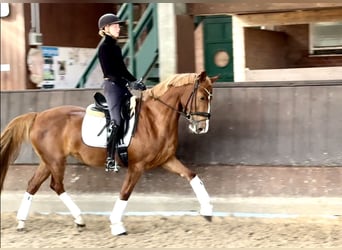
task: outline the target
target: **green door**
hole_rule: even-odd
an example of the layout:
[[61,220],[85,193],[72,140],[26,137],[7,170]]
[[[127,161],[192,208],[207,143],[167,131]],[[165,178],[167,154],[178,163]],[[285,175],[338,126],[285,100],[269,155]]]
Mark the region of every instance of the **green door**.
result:
[[232,32],[232,18],[229,16],[210,16],[204,18],[204,56],[205,68],[209,76],[220,75],[219,82],[234,82],[233,63],[233,55]]

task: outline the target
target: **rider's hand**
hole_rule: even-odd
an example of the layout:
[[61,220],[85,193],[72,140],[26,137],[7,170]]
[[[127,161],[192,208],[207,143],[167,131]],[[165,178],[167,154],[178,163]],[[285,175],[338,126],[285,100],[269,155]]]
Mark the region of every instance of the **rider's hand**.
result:
[[146,90],[146,87],[142,80],[142,78],[139,78],[141,79],[131,82],[128,83],[129,87],[135,90]]

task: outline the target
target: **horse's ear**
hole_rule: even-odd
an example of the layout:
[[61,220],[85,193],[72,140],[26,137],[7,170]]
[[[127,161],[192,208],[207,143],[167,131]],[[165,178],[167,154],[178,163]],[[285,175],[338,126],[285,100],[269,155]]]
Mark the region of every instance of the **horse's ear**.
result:
[[216,75],[218,76],[210,77],[211,82],[213,83],[217,81],[219,79],[220,75]]
[[202,71],[199,75],[198,77],[200,82],[205,81],[207,76],[206,71]]

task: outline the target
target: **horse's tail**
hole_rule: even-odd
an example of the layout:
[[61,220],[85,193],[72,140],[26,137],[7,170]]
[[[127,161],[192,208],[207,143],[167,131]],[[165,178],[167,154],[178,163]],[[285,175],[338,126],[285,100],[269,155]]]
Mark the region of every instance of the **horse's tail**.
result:
[[0,191],[2,191],[4,181],[10,164],[17,158],[20,151],[21,146],[23,142],[29,140],[29,135],[30,129],[35,120],[38,113],[36,112],[31,112],[26,114],[21,115],[15,118],[9,123],[1,134],[0,145],[1,145],[0,152],[0,175],[1,173],[0,182]]

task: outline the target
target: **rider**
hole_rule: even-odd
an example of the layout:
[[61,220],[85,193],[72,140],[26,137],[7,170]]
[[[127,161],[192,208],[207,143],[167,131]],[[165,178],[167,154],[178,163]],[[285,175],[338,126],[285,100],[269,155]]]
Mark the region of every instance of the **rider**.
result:
[[[129,72],[124,62],[121,49],[117,43],[117,39],[119,36],[120,28],[120,24],[125,23],[112,13],[108,13],[101,16],[98,21],[99,35],[104,38],[99,47],[98,51],[98,55],[104,78],[103,85],[104,95],[108,104],[110,119],[107,136],[107,151],[106,170],[113,169],[115,164],[115,146],[118,140],[118,130],[121,123],[121,116],[120,114],[122,101],[127,98],[131,97],[132,95],[127,86],[131,86],[136,87],[133,83],[137,84],[136,78]],[[144,89],[146,87],[141,83]]]

